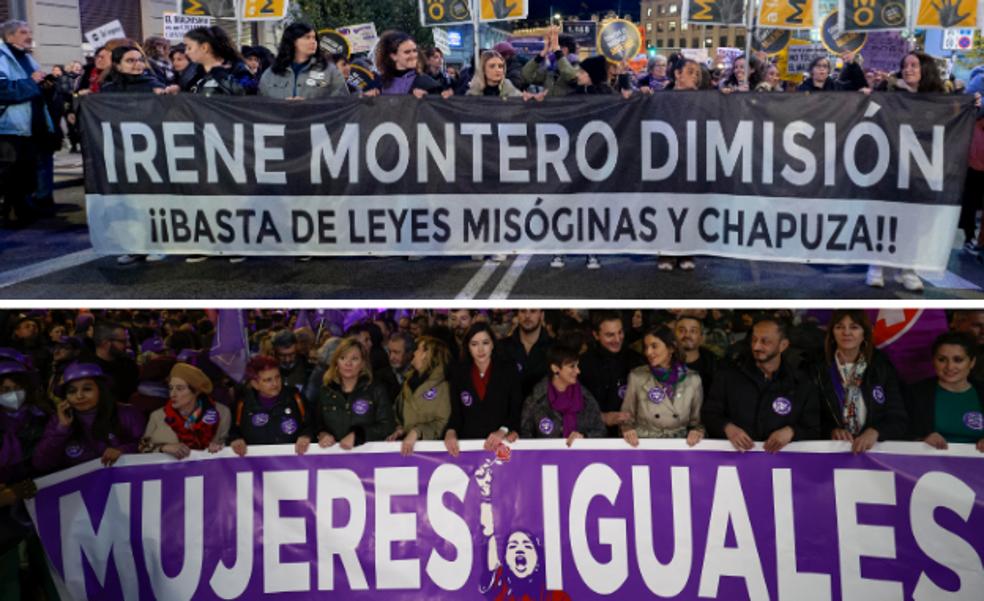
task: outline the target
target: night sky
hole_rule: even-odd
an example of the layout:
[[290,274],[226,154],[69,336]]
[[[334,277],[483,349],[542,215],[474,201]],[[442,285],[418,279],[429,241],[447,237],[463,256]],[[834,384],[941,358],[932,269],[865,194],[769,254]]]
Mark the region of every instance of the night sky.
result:
[[[547,19],[552,5],[553,10],[564,15],[575,14],[585,17],[593,13],[603,14],[609,10],[617,10],[620,0],[529,0],[529,15],[531,19]],[[621,15],[632,14],[634,19],[638,18],[640,6],[639,0],[621,0]]]

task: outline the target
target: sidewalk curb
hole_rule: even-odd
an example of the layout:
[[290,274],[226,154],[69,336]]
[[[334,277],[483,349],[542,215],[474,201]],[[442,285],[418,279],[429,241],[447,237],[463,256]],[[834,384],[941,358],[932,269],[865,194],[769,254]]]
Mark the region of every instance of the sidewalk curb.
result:
[[77,178],[67,179],[54,182],[53,189],[57,190],[67,188],[75,187],[84,184],[84,177],[79,177]]

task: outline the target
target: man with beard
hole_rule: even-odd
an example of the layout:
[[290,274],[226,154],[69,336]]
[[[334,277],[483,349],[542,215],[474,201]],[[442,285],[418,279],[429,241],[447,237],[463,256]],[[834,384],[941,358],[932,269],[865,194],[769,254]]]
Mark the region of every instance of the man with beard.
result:
[[394,401],[398,397],[406,377],[406,373],[415,349],[414,341],[408,332],[399,331],[391,333],[387,341],[386,348],[388,355],[388,366],[374,372],[374,378],[386,388],[389,399]]
[[755,441],[764,441],[764,451],[776,453],[792,440],[809,440],[819,438],[820,421],[818,393],[808,374],[784,359],[782,354],[789,346],[785,324],[773,316],[756,319],[751,331],[750,356],[741,357],[735,365],[724,368],[718,374],[702,408],[702,420],[710,437],[728,439],[738,451],[752,450]]
[[42,382],[46,381],[50,374],[51,354],[43,337],[40,319],[31,313],[21,313],[14,318],[13,323],[11,341],[11,346],[22,353],[31,357],[33,367],[37,372]]
[[298,353],[298,343],[296,335],[291,330],[283,330],[275,335],[272,341],[274,355],[279,365],[283,385],[295,391],[301,391],[307,383],[310,375],[306,358]]
[[600,311],[592,314],[594,345],[580,357],[580,381],[594,396],[600,406],[603,421],[608,429],[609,437],[619,437],[618,426],[630,419],[629,414],[620,411],[624,397],[630,371],[645,362],[643,357],[625,345],[625,335],[621,315],[615,311]]
[[126,402],[137,389],[139,372],[136,362],[127,354],[128,342],[128,336],[124,326],[111,321],[100,320],[95,323],[93,337],[95,348],[94,357],[84,359],[97,364],[110,381],[110,387],[117,402]]
[[712,387],[714,375],[718,368],[718,359],[710,350],[703,348],[704,338],[703,322],[696,317],[685,315],[677,319],[674,329],[674,333],[680,348],[685,356],[685,360],[687,368],[696,372],[701,376],[702,386],[705,391],[709,391]]
[[449,311],[449,325],[452,331],[454,339],[450,349],[453,363],[459,363],[463,358],[462,342],[466,333],[474,321],[477,311],[465,309],[458,309]]
[[548,334],[543,326],[543,311],[539,309],[522,309],[517,312],[518,323],[512,335],[503,341],[502,347],[507,357],[512,359],[516,364],[522,379],[522,388],[524,400],[530,395],[534,388],[548,373],[549,368],[546,357],[547,350],[552,346],[553,340]]

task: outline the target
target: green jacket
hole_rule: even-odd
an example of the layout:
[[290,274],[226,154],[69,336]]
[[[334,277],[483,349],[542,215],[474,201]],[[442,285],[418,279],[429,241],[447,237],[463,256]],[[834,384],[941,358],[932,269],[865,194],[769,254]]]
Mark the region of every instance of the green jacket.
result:
[[340,385],[333,382],[321,387],[313,410],[315,435],[325,432],[331,434],[337,441],[354,432],[357,446],[368,441],[382,441],[395,430],[392,400],[388,398],[385,387],[362,376],[350,394],[343,392]]
[[439,368],[432,371],[425,381],[414,389],[410,387],[411,376],[405,380],[397,405],[397,418],[406,433],[415,428],[419,431],[421,440],[442,440],[445,427],[451,415],[450,386],[445,377],[444,368]]
[[548,96],[566,96],[572,93],[577,86],[577,69],[558,51],[556,63],[556,70],[552,71],[548,69],[547,60],[539,55],[526,63],[521,72],[525,86],[538,85],[546,88]]

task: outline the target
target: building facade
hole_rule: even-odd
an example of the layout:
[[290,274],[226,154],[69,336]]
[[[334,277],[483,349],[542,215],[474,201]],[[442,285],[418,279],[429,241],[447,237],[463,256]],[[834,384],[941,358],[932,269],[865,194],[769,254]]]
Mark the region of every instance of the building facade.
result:
[[718,47],[745,47],[746,27],[731,27],[692,25],[685,23],[682,18],[682,0],[642,0],[640,4],[640,22],[645,32],[647,49],[654,50],[660,54],[667,55],[684,48],[706,48],[712,57]]

